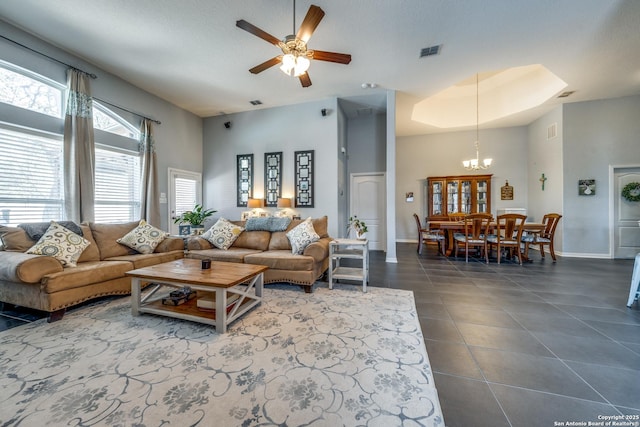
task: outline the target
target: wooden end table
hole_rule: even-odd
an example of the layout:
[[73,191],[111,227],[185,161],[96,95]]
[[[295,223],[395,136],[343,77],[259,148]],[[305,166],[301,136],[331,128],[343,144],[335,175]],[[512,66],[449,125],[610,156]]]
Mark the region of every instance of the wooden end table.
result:
[[[211,269],[201,269],[201,260],[187,258],[133,270],[126,273],[132,280],[132,314],[150,313],[213,325],[219,333],[226,333],[227,325],[261,303],[263,290],[263,273],[269,267],[260,265],[211,261]],[[167,288],[172,290],[186,286],[199,293],[211,293],[215,295],[215,310],[203,310],[197,307],[197,297],[177,306],[162,304],[162,298],[168,296]],[[143,298],[141,291],[143,283],[150,283],[153,287]],[[236,293],[238,298],[233,306],[227,307],[228,298]]]

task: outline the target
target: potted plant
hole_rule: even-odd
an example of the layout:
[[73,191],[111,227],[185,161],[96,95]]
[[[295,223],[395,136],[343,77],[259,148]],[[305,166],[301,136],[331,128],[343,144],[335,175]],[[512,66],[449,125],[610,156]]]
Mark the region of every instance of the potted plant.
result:
[[199,231],[201,232],[204,228],[204,221],[218,211],[211,209],[204,209],[202,205],[196,204],[193,210],[184,212],[179,216],[174,219],[174,223],[178,224],[189,223],[191,227],[191,231],[195,234],[200,234]]
[[355,234],[357,239],[365,240],[366,236],[368,229],[364,221],[357,218],[357,216],[353,216],[349,218],[347,230],[348,233],[352,229]]

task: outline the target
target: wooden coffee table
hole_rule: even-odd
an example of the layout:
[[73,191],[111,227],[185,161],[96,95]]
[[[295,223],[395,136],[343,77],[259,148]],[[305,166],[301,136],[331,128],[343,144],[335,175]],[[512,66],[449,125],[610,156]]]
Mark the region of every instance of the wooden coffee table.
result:
[[[191,259],[183,259],[134,270],[125,273],[132,277],[132,314],[150,313],[213,325],[219,333],[226,333],[227,325],[261,303],[263,288],[263,272],[269,268],[261,265],[211,261],[211,269],[201,269],[201,260]],[[167,297],[170,291],[187,286],[199,294],[210,293],[215,294],[215,310],[203,310],[197,307],[197,297],[177,306],[162,304],[162,298]],[[151,291],[143,296],[141,290],[144,284],[152,284]],[[237,301],[231,308],[227,307],[229,296],[238,297]]]

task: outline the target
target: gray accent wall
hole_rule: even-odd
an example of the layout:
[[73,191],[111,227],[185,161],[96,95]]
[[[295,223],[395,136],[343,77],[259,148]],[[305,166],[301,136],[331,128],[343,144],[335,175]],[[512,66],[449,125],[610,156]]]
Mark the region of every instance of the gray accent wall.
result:
[[[31,48],[88,72],[94,73],[99,77],[91,81],[91,90],[93,96],[162,122],[161,126],[154,123],[153,130],[157,155],[159,193],[168,193],[168,168],[170,167],[198,172],[202,172],[203,165],[202,160],[203,123],[201,118],[153,95],[87,62],[3,22],[1,34]],[[67,67],[0,38],[0,59],[33,71],[66,86],[66,71]],[[3,121],[11,121],[28,127],[43,126],[53,132],[62,133],[62,125],[57,129],[59,121],[39,114],[12,108],[0,103],[0,113]],[[139,129],[141,118],[106,105],[104,105],[130,122]],[[168,229],[168,212],[167,203],[160,204],[161,226],[164,230]]]
[[[203,176],[204,200],[207,206],[218,210],[217,215],[231,220],[238,219],[246,208],[236,207],[236,155],[241,154],[254,154],[254,198],[264,198],[264,153],[283,151],[283,196],[293,198],[295,193],[294,182],[294,151],[315,150],[314,208],[293,208],[303,218],[327,215],[329,219],[329,235],[338,236],[338,200],[336,196],[338,189],[338,127],[337,98],[325,100],[282,107],[269,108],[248,112],[211,117],[204,120],[204,137],[203,158],[205,167]],[[320,114],[324,107],[330,112],[326,117]],[[224,123],[230,121],[232,126],[225,129]],[[265,208],[274,212],[277,208]]]

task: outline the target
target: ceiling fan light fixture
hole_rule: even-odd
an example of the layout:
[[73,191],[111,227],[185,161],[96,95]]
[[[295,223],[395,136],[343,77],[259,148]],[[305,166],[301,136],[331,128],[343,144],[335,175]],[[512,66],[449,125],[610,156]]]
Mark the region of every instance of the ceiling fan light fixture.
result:
[[296,56],[292,54],[285,54],[282,60],[282,64],[280,68],[283,72],[289,76],[293,77],[297,77],[305,73],[308,69],[310,65],[310,60],[303,56]]

